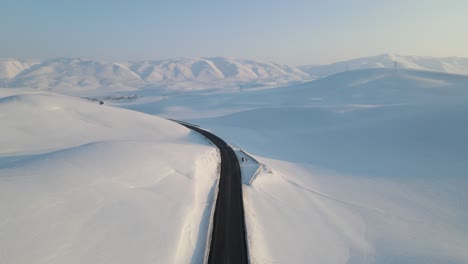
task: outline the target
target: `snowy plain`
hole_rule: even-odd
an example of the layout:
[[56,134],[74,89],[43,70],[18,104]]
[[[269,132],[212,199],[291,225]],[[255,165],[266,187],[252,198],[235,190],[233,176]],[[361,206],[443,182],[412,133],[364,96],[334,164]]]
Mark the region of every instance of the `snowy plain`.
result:
[[[261,171],[249,162],[244,164],[244,171],[259,172],[253,179],[244,180],[244,198],[251,263],[468,263],[467,193],[468,147],[468,76],[446,73],[391,68],[382,62],[383,67],[338,73],[309,82],[310,76],[276,84],[273,77],[259,85],[244,85],[247,81],[255,83],[257,79],[228,80],[222,86],[219,82],[181,81],[183,85],[175,87],[178,81],[165,84],[112,90],[113,85],[80,88],[67,80],[72,95],[131,99],[105,100],[104,107],[85,100],[47,92],[49,76],[31,77],[30,83],[44,83],[32,92],[25,89],[1,89],[2,147],[0,162],[1,211],[0,235],[15,240],[0,239],[0,262],[28,263],[32,262],[103,263],[140,263],[201,263],[206,238],[213,188],[216,184],[218,156],[216,150],[205,141],[182,127],[154,116],[184,120],[209,129],[236,148],[246,150],[262,164]],[[153,74],[154,66],[147,62],[126,67],[134,72]],[[28,85],[15,76],[8,84]],[[106,104],[138,111],[146,114],[105,106]],[[27,242],[30,252],[19,253]],[[57,90],[67,93],[67,85]],[[196,89],[186,90],[193,84]]]

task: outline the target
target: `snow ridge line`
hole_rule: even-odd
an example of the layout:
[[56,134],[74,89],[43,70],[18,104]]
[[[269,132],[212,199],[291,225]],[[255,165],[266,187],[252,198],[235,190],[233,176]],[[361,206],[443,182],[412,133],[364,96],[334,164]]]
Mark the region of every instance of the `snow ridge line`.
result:
[[283,176],[284,175],[279,174],[280,176],[281,177],[291,184],[307,191],[324,198],[340,203],[361,209],[369,210],[377,213],[382,215],[386,215],[387,214],[383,211],[377,208],[366,207],[366,206],[349,202],[327,195],[311,189],[300,184]]

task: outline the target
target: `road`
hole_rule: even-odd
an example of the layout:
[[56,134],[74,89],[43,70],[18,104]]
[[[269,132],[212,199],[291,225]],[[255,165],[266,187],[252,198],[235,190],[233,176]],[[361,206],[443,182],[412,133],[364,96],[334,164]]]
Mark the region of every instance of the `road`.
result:
[[248,258],[244,212],[242,193],[242,187],[241,172],[239,163],[235,153],[231,147],[219,137],[209,132],[189,124],[179,122],[183,125],[203,135],[219,148],[221,156],[221,165],[218,194],[214,212],[210,247],[208,259],[208,264],[248,264]]

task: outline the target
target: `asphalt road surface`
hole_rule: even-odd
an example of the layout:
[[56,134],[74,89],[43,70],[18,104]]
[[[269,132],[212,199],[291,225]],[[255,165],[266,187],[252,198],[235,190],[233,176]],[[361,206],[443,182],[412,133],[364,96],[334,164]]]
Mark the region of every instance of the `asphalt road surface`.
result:
[[219,183],[219,189],[214,212],[210,247],[208,259],[208,264],[248,264],[248,258],[244,212],[242,193],[242,185],[240,168],[237,157],[232,148],[228,145],[222,139],[211,133],[197,127],[181,122],[181,124],[201,134],[207,138],[219,148],[221,156],[221,167]]

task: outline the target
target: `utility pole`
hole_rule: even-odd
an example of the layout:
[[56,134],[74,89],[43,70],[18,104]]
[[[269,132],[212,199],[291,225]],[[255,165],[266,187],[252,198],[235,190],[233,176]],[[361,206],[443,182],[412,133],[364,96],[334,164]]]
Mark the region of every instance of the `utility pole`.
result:
[[398,63],[395,59],[394,66],[394,68],[397,69],[398,67]]

